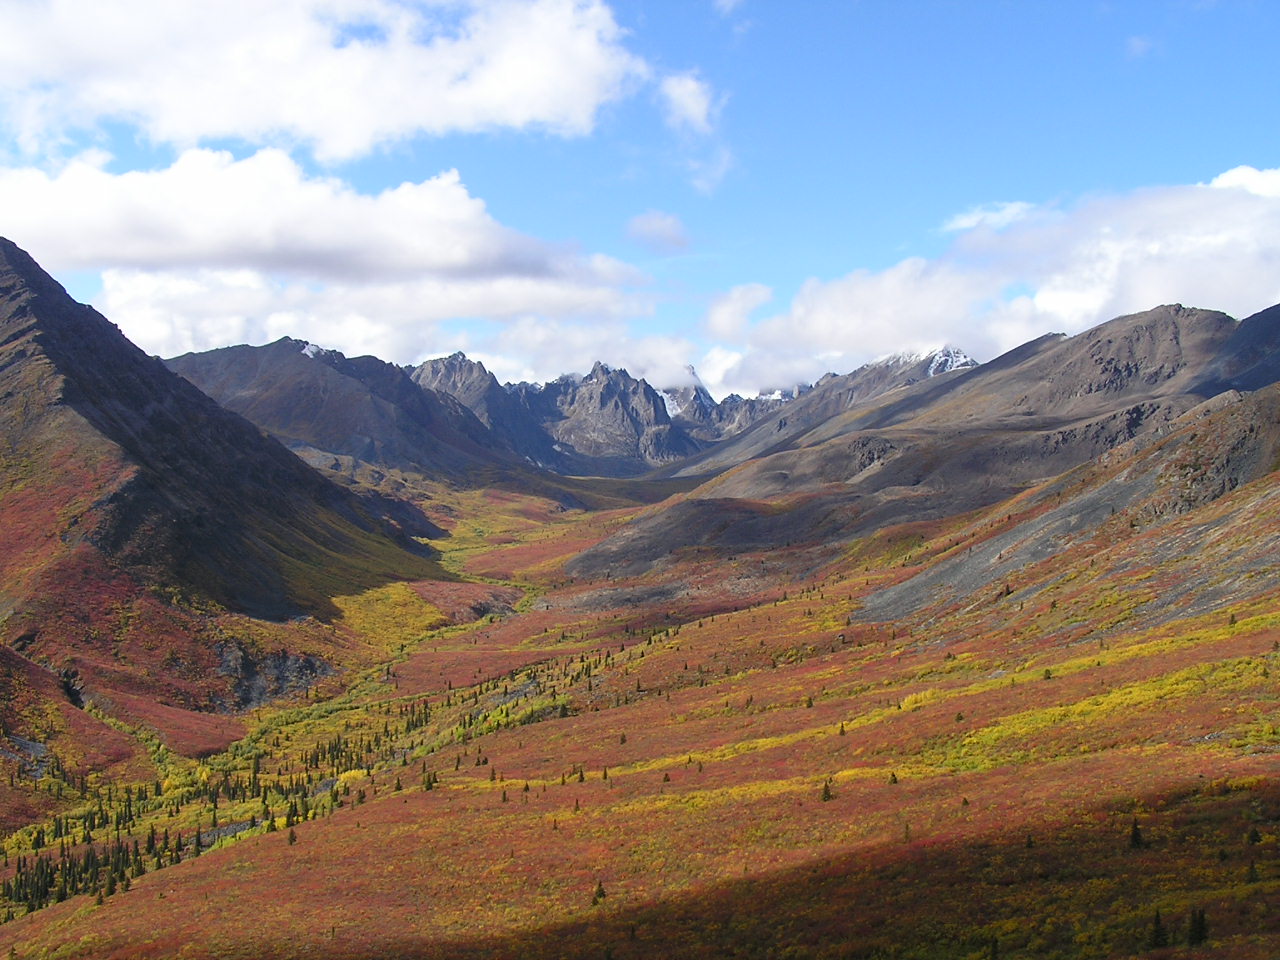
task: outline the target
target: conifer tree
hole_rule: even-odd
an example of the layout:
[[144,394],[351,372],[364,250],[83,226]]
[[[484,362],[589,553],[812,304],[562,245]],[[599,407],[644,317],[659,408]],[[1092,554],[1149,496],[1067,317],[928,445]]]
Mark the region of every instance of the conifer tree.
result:
[[1131,828],[1129,840],[1129,845],[1131,849],[1141,849],[1146,845],[1140,828],[1137,819],[1134,818]]
[[1147,949],[1157,949],[1165,947],[1169,945],[1168,935],[1159,910],[1157,909],[1154,916],[1147,940]]
[[1205,943],[1208,938],[1208,931],[1205,910],[1201,908],[1193,908],[1191,912],[1188,935],[1188,945],[1195,946]]

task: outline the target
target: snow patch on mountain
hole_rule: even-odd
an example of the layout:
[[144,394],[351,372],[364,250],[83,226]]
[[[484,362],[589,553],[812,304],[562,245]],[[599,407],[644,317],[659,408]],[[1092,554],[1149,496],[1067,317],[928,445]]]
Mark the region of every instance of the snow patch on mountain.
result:
[[955,347],[946,346],[917,352],[901,352],[881,357],[871,362],[868,366],[906,367],[925,363],[925,377],[934,377],[954,370],[978,366],[977,362],[961,350]]
[[954,370],[977,366],[977,362],[962,351],[953,347],[946,347],[935,352],[927,368],[927,376],[931,377]]

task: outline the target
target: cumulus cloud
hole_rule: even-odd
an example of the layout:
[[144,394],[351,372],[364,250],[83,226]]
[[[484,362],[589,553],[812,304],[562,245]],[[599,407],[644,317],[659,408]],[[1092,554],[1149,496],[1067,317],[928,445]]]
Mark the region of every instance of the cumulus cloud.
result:
[[7,229],[52,267],[251,268],[308,276],[371,282],[429,274],[441,278],[470,279],[507,276],[552,277],[592,284],[618,284],[640,279],[633,269],[604,257],[586,257],[571,248],[543,242],[501,225],[489,214],[483,201],[471,195],[455,170],[367,195],[334,178],[310,176],[284,152],[268,148],[239,161],[226,152],[193,148],[165,169],[112,174],[88,159],[75,160],[53,175],[32,167],[0,168],[0,203]]
[[712,133],[714,104],[711,87],[694,72],[685,72],[664,77],[659,87],[663,102],[668,126],[677,131],[704,135]]
[[163,355],[291,334],[348,351],[377,352],[387,359],[407,361],[428,347],[434,322],[453,317],[513,318],[535,313],[551,317],[619,317],[643,313],[648,305],[631,290],[646,281],[639,271],[620,261],[527,236],[496,221],[453,171],[372,194],[360,193],[338,179],[309,175],[282,151],[267,149],[239,161],[223,152],[194,148],[164,169],[115,174],[103,170],[101,155],[74,160],[54,175],[35,168],[0,168],[0,209],[5,210],[5,231],[51,270],[102,269],[103,289],[95,304],[144,349]]
[[118,325],[127,336],[146,351],[164,356],[209,349],[237,342],[262,343],[291,335],[354,355],[372,354],[393,362],[413,362],[441,343],[443,321],[478,316],[516,324],[535,310],[543,312],[539,322],[551,325],[580,318],[590,327],[618,316],[630,316],[643,312],[647,305],[610,287],[583,287],[556,278],[511,276],[458,281],[428,278],[367,284],[336,282],[321,285],[249,269],[205,269],[148,271],[114,269],[103,271],[103,286],[93,305]]
[[1213,187],[1226,189],[1237,188],[1261,197],[1280,199],[1280,169],[1260,170],[1250,166],[1239,166],[1214,178],[1209,185]]
[[[936,259],[909,258],[881,271],[856,270],[833,280],[809,279],[785,310],[744,329],[704,379],[722,391],[728,386],[784,387],[797,380],[810,381],[829,371],[846,372],[883,354],[955,344],[983,360],[1052,330],[1073,334],[1114,317],[1171,302],[1220,309],[1240,318],[1280,301],[1280,171],[1239,167],[1203,184],[1142,189],[1121,195],[1094,197],[1071,207],[997,204],[953,217],[947,226],[955,235],[949,248]],[[726,336],[736,325],[722,324]]]
[[32,0],[0,7],[0,121],[28,152],[42,151],[70,132],[117,121],[138,127],[151,141],[185,147],[220,138],[308,145],[321,159],[340,160],[365,154],[378,144],[422,134],[534,128],[568,136],[590,132],[600,106],[620,98],[649,74],[647,64],[625,48],[623,32],[603,0],[483,0],[414,4],[382,0],[227,0],[214,4],[173,3],[168,0],[121,0],[107,5]]
[[707,329],[711,336],[722,341],[737,341],[745,330],[751,313],[771,300],[774,292],[767,286],[756,282],[737,286],[713,301],[707,314]]
[[657,253],[673,253],[687,248],[689,240],[683,224],[676,215],[656,210],[651,210],[631,218],[627,225],[627,236]]

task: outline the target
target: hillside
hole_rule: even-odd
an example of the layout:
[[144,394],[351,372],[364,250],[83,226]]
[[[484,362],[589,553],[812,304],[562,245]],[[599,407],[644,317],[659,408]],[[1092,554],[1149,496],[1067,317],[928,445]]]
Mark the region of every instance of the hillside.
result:
[[665,467],[669,472],[705,448],[738,433],[783,404],[781,399],[728,397],[718,405],[696,381],[696,374],[688,370],[695,384],[661,391],[623,371],[598,362],[586,376],[567,374],[546,384],[502,384],[481,364],[457,353],[424,362],[413,369],[412,379],[425,389],[453,396],[482,421],[499,444],[541,468],[568,475],[619,477],[640,476]]
[[873,391],[864,400],[849,392],[860,373],[832,379],[681,471],[723,468],[669,511],[646,514],[617,538],[581,555],[573,568],[580,573],[598,572],[624,560],[633,574],[684,548],[742,549],[749,545],[823,539],[836,549],[893,523],[938,520],[994,504],[1137,438],[1162,436],[1182,415],[1236,384],[1256,383],[1275,355],[1278,313],[1267,310],[1240,323],[1219,312],[1168,306],[1108,322],[1074,337],[1046,336],[985,364]]
[[[1183,956],[1268,957],[1280,943],[1280,927],[1267,907],[1280,889],[1280,795],[1274,765],[1280,602],[1276,589],[1278,391],[1228,397],[1183,419],[1155,444],[1135,443],[989,510],[941,522],[887,528],[832,562],[820,543],[678,558],[658,576],[565,581],[561,563],[627,521],[627,514],[532,517],[538,501],[496,502],[454,531],[455,560],[472,573],[515,580],[538,598],[517,613],[424,635],[378,677],[320,709],[301,704],[253,728],[239,750],[168,773],[169,793],[139,806],[131,830],[187,837],[185,856],[167,851],[98,906],[74,895],[0,927],[0,943],[28,951],[60,945],[65,955],[504,957],[908,956],[1117,957],[1145,953],[1156,921]],[[194,857],[189,848],[197,828],[209,835],[214,795],[219,825],[246,823],[270,809],[275,828],[250,827]],[[1186,947],[1202,911],[1207,945]]]
[[[338,615],[282,625],[223,616],[209,625],[291,647],[294,669],[345,643],[334,672],[210,718],[201,749],[158,742],[150,716],[103,725],[95,698],[16,647],[1,650],[0,695],[28,732],[6,728],[0,761],[14,777],[6,800],[0,948],[21,957],[397,958],[1020,958],[1223,957],[1268,960],[1280,950],[1280,727],[1280,472],[1280,386],[1272,382],[1275,310],[1238,322],[1219,313],[1164,306],[1070,338],[1046,337],[984,366],[919,377],[905,366],[829,379],[770,416],[779,443],[682,489],[655,481],[573,480],[598,509],[563,501],[563,487],[439,486],[434,507],[450,529],[431,541],[451,581],[381,582],[329,598]],[[48,419],[67,404],[27,404],[48,441],[79,429],[75,450],[102,449],[102,464],[131,464],[99,431]],[[67,497],[30,529],[98,530],[97,513],[59,528],[80,460],[23,478]],[[137,616],[130,642],[186,650]],[[101,647],[126,675],[132,648],[117,635]]]
[[[0,465],[0,618],[8,675],[17,686],[0,706],[5,729],[39,742],[69,734],[72,754],[92,757],[76,710],[90,702],[119,717],[141,717],[177,742],[225,743],[233,724],[188,714],[256,701],[258,685],[278,691],[309,683],[347,656],[318,622],[291,630],[284,621],[307,615],[329,621],[339,614],[331,598],[402,580],[440,576],[440,571],[396,521],[415,517],[405,506],[356,497],[328,482],[245,420],[226,411],[128,342],[117,329],[90,308],[77,304],[20,249],[0,240],[0,413],[4,442]],[[419,515],[414,532],[434,531]]]

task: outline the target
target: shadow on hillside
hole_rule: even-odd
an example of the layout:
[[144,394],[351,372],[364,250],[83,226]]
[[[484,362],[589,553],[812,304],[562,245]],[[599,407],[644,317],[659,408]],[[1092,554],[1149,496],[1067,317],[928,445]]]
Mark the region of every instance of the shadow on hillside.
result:
[[[1280,824],[1280,782],[1264,781],[1229,788],[1219,782],[1170,798],[1148,798],[1139,817],[1118,809],[1076,817],[1077,825],[1042,835],[1019,832],[982,842],[893,844],[788,871],[716,886],[686,899],[623,907],[607,897],[590,920],[529,931],[509,937],[434,944],[388,941],[373,953],[335,949],[310,954],[352,960],[376,955],[406,960],[490,958],[533,960],[635,960],[639,958],[874,958],[1103,957],[1147,952],[1157,906],[1170,946],[1187,945],[1191,908],[1204,909],[1213,947],[1245,940],[1271,955],[1280,944],[1280,914],[1268,909],[1280,881],[1280,852],[1264,838]],[[585,906],[593,891],[583,890]]]

